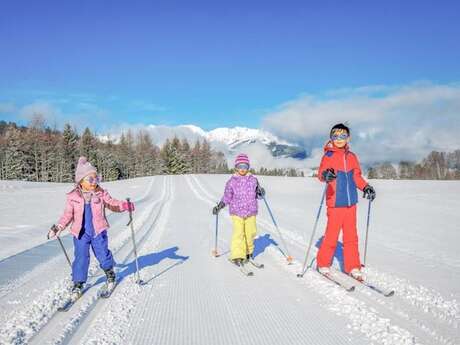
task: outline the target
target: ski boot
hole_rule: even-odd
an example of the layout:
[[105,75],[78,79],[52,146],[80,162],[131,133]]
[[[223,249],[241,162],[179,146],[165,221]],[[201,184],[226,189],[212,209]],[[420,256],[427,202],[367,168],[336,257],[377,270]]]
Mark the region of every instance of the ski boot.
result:
[[351,277],[361,282],[362,281],[364,280],[363,272],[359,269],[357,268],[355,268],[351,270],[349,274]]
[[74,282],[74,284],[71,291],[71,300],[74,301],[75,301],[80,298],[83,292],[83,288],[84,284],[83,282]]
[[326,276],[331,274],[331,270],[330,267],[318,267],[317,269],[320,274],[325,275],[326,275]]
[[264,264],[259,263],[255,261],[253,254],[247,254],[245,263],[249,263],[255,267],[261,269],[259,268],[264,268]]
[[115,287],[116,281],[116,276],[114,271],[113,268],[109,269],[104,271],[106,275],[107,279],[106,286],[107,286],[107,290],[110,291]]
[[241,267],[244,265],[244,260],[240,258],[235,258],[237,259],[232,259],[231,262],[236,265],[236,266]]

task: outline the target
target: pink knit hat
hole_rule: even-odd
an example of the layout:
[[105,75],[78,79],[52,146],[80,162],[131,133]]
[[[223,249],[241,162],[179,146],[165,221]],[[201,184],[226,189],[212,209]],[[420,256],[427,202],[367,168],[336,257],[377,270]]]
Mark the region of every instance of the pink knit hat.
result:
[[247,155],[242,153],[237,156],[235,160],[235,167],[239,164],[243,163],[248,165],[249,167],[250,163],[249,159]]
[[97,173],[97,172],[96,168],[91,165],[91,163],[87,161],[87,158],[82,156],[79,159],[75,173],[75,182],[78,183],[84,178],[88,175],[92,173]]

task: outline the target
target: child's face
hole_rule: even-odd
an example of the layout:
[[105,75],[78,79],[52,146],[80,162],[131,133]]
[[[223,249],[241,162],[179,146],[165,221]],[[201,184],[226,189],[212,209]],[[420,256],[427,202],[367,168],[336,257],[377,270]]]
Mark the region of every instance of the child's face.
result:
[[248,171],[248,169],[237,169],[238,174],[242,176],[243,176],[247,175]]
[[249,170],[249,165],[245,163],[240,163],[235,167],[237,172],[240,176],[246,176]]
[[96,189],[98,182],[97,176],[96,173],[92,173],[88,175],[83,179],[81,180],[80,185],[83,191],[93,191]]
[[333,132],[331,136],[331,140],[334,146],[338,148],[342,148],[346,146],[349,143],[350,139],[349,135],[348,134],[345,130],[341,129],[338,129]]

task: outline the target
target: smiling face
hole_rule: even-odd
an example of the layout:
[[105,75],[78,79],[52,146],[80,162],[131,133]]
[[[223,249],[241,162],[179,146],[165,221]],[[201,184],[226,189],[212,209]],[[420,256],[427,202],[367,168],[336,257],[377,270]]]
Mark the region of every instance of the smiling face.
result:
[[350,140],[350,136],[348,134],[346,130],[340,129],[336,129],[338,130],[334,130],[331,136],[331,140],[334,146],[338,148],[343,148],[348,144]]
[[80,185],[83,191],[93,191],[96,189],[98,182],[97,176],[96,173],[92,173],[88,175],[83,179],[81,180]]

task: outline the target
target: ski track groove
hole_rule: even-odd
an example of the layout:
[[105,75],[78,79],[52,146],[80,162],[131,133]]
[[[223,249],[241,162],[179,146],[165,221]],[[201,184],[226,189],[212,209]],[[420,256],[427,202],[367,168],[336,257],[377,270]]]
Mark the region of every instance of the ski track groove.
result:
[[[270,306],[274,294],[257,295],[257,301],[249,298],[261,288],[250,284],[256,277],[245,277],[235,270],[226,269],[226,258],[216,258],[211,267],[217,275],[223,274],[223,279],[216,279],[220,289],[206,289],[208,299],[196,299],[203,287],[198,276],[204,273],[187,270],[176,270],[174,275],[154,276],[148,285],[140,287],[132,283],[128,276],[123,279],[109,300],[98,299],[96,294],[99,284],[83,295],[68,315],[58,315],[57,307],[67,295],[66,286],[70,285],[67,269],[53,275],[52,288],[43,291],[33,286],[26,296],[15,296],[15,289],[28,285],[51,265],[66,266],[64,257],[58,256],[36,266],[17,279],[0,286],[0,302],[9,298],[7,304],[10,309],[0,317],[0,344],[22,344],[26,343],[49,344],[202,344],[204,336],[214,344],[248,344],[299,343],[299,339],[307,340],[309,330],[302,319],[293,317],[299,312],[290,304],[283,313],[274,313]],[[357,283],[355,292],[349,293],[327,281],[310,269],[301,280],[294,275],[301,270],[301,262],[295,259],[293,265],[286,265],[285,257],[272,246],[265,250],[273,264],[261,270],[251,267],[257,277],[266,279],[274,266],[277,273],[282,270],[289,279],[283,279],[280,284],[290,284],[300,288],[305,286],[317,296],[319,303],[333,314],[348,321],[349,338],[329,333],[327,328],[316,327],[315,309],[306,311],[315,333],[310,335],[307,342],[312,345],[321,331],[320,339],[330,339],[332,344],[357,343],[356,334],[360,333],[373,343],[386,344],[430,344],[458,344],[458,328],[460,321],[460,307],[456,300],[446,300],[436,290],[416,285],[405,279],[379,271],[370,265],[365,270],[371,280],[386,288],[395,288],[396,294],[392,297],[384,297]],[[147,227],[146,223],[159,205],[157,216],[141,238],[142,252],[153,252],[168,233],[165,229],[170,218],[171,206],[175,198],[173,177],[163,177],[163,194],[140,216],[137,233]],[[183,179],[197,199],[214,207],[216,199],[194,175],[185,175]],[[304,238],[291,230],[279,227],[289,244],[295,246],[296,253],[306,248]],[[113,253],[119,253],[129,246],[130,236],[127,230],[114,237]],[[258,222],[277,240],[278,236],[271,221],[259,215]],[[100,271],[93,259],[89,274],[89,286],[101,277]],[[291,331],[288,337],[275,329],[266,328],[268,324],[282,328],[288,320]],[[152,178],[146,192],[136,203],[147,202],[156,179]],[[200,247],[210,235],[209,228],[203,227],[203,232],[195,241]],[[236,291],[230,291],[224,280],[240,281],[243,286]],[[42,330],[49,328],[64,330],[59,334],[50,336],[50,331],[42,337]],[[210,322],[201,312],[215,312],[216,324]],[[143,268],[142,272],[150,277],[156,265]],[[219,248],[228,248],[228,242],[220,235]],[[178,322],[186,332],[179,334],[173,325]],[[209,260],[210,250],[201,256],[201,261]],[[249,318],[255,311],[264,317]],[[230,217],[222,217],[226,224],[231,224]],[[302,300],[302,290],[298,288],[298,299]],[[220,301],[218,308],[209,301]],[[132,255],[132,251],[124,259],[125,264]],[[21,306],[29,299],[33,305]],[[157,224],[156,221],[161,214],[165,215]],[[237,294],[236,305],[231,296]],[[146,322],[153,327],[141,327]],[[317,248],[312,248],[312,258]],[[188,315],[188,319],[183,320],[182,315]],[[263,331],[254,332],[254,328]]]
[[[409,332],[396,326],[388,326],[387,330],[396,330],[403,334],[403,339],[398,339],[404,343],[412,344],[420,340],[427,341],[426,336],[433,338],[429,343],[434,345],[440,342],[447,345],[456,344],[457,316],[457,306],[456,301],[444,301],[440,294],[423,287],[417,288],[424,291],[424,295],[429,294],[428,298],[417,298],[415,294],[410,295],[406,294],[403,295],[408,301],[399,297],[390,297],[401,303],[412,306],[411,311],[416,313],[416,317],[412,317],[394,304],[382,299],[388,299],[387,297],[377,296],[375,292],[370,291],[367,287],[357,285],[360,299],[365,301],[371,305],[376,303],[385,310],[381,312],[386,316],[389,314],[399,320],[410,322],[409,328],[413,333],[417,334],[417,339],[413,337]],[[214,204],[210,201],[217,197],[210,195],[199,181],[197,177],[191,176],[200,190],[193,191],[207,196],[209,204]],[[293,232],[279,226],[280,231],[289,238],[290,242],[296,246],[306,248],[305,244],[302,245],[296,238],[298,236],[289,236]],[[445,331],[449,336],[445,337],[429,327],[418,319],[420,318],[428,324],[433,323]],[[427,310],[432,310],[440,305],[444,312],[444,308],[453,306],[453,312],[437,313],[433,313],[427,314]],[[290,269],[293,272],[292,267],[286,267],[285,258],[277,251],[271,248],[271,254],[279,257],[280,262],[284,263],[281,267]],[[386,287],[394,287],[397,295],[399,293],[400,285],[388,284],[388,277],[384,280],[385,284],[380,280],[376,281]],[[259,215],[258,222],[269,228],[274,226],[268,220],[262,219]],[[374,334],[367,332],[370,326],[366,325],[362,331],[373,340],[377,340]],[[445,321],[452,325],[454,329],[439,323],[439,321]],[[412,293],[415,289],[406,281],[406,286]],[[302,268],[297,260],[298,272]],[[417,299],[419,304],[414,303],[412,299]],[[414,306],[423,310],[414,310]],[[385,276],[383,273],[379,273],[380,277]],[[377,312],[372,306],[370,310]],[[438,319],[429,319],[430,316]],[[453,319],[448,317],[453,314]],[[373,268],[371,272],[377,272]],[[343,296],[348,299],[351,296]],[[394,337],[391,341],[397,341]],[[342,289],[339,286],[334,288]],[[422,303],[428,300],[428,303]]]
[[[47,343],[58,344],[66,344],[71,343],[74,339],[78,339],[78,333],[89,323],[106,303],[110,305],[109,300],[105,300],[97,296],[98,290],[93,292],[91,302],[86,303],[85,307],[80,309],[77,315],[72,318],[71,322],[67,322],[63,333]],[[150,212],[146,212],[147,216],[140,219],[140,225],[137,231],[138,237],[140,233],[142,236],[136,238],[138,250],[142,250],[147,240],[151,234],[151,230],[155,225],[161,214],[165,203],[165,195],[167,190],[166,185],[167,177],[163,179],[162,194],[158,200],[153,203],[150,209]],[[133,258],[133,248],[123,257],[122,264],[126,264],[130,258]],[[120,255],[125,248],[130,248],[131,244],[131,239],[129,234],[128,242],[124,242],[124,246],[117,251]],[[158,205],[159,209],[156,213],[156,215],[151,223],[146,223],[152,216],[155,212]],[[110,298],[114,297],[120,286],[118,286],[114,291],[112,296]],[[43,340],[37,340],[36,343],[41,344]],[[127,280],[131,280],[126,276],[122,283]],[[136,227],[136,218],[134,224]]]
[[[32,280],[36,279],[43,274],[43,270],[46,270],[50,265],[54,266],[60,263],[63,259],[61,255],[60,255],[54,257],[49,260],[40,262],[31,270],[25,272],[16,279],[9,281],[4,284],[0,285],[0,305],[4,303],[4,299],[8,298],[8,295],[12,292],[16,291],[25,285]],[[153,187],[154,183],[157,179],[156,177],[152,177],[148,187],[142,196],[138,199],[134,200],[135,204],[144,203],[147,198],[151,192]],[[108,215],[111,227],[116,228],[125,221],[121,217],[117,217],[120,214],[112,213]],[[20,253],[15,254],[12,256],[16,256],[31,250],[36,247],[32,247]],[[11,258],[11,256],[0,260],[0,263],[5,260]],[[111,219],[114,215],[116,218],[119,218],[112,222]],[[70,248],[66,247],[66,251]]]
[[[71,341],[65,343],[68,344],[78,344],[81,342],[85,344],[125,344],[124,340],[129,323],[131,314],[135,309],[140,301],[140,297],[144,294],[143,290],[148,289],[149,285],[143,286],[138,286],[134,282],[124,279],[113,293],[109,299],[111,303],[101,303],[101,306],[94,315],[92,320],[87,320],[86,327],[80,329],[73,333]],[[165,230],[165,225],[170,216],[171,203],[174,197],[174,190],[171,177],[167,176],[168,184],[161,210],[157,214],[159,222],[154,222],[147,233],[149,235],[139,253],[151,253],[156,249]],[[154,267],[144,267],[141,272],[144,278],[154,276]],[[111,324],[110,328],[106,327],[107,323]],[[153,281],[149,283],[153,286]]]
[[[318,330],[303,326],[306,311],[283,304],[280,310],[273,310],[273,296],[278,294],[278,287],[275,283],[279,275],[271,276],[270,293],[265,294],[264,288],[251,278],[246,278],[235,270],[230,270],[227,261],[211,259],[199,236],[186,237],[184,244],[178,244],[186,253],[190,252],[196,260],[189,265],[199,265],[193,269],[176,270],[174,275],[163,276],[141,297],[146,298],[136,309],[130,321],[130,331],[127,333],[133,337],[123,339],[123,344],[201,344],[205,343],[220,344],[272,344],[281,342],[298,344],[308,337],[318,336]],[[352,344],[351,337],[345,337],[322,330],[326,340],[317,340],[329,344]],[[207,232],[207,228],[193,224],[179,218],[179,229],[189,226],[191,231],[200,231]],[[177,235],[168,232],[162,240],[163,244],[177,241]],[[186,208],[186,202],[179,200],[179,204],[173,208],[180,213],[181,208]],[[186,176],[182,181],[193,188]],[[230,287],[236,282],[242,286]],[[318,341],[308,341],[313,345]]]
[[[352,343],[351,337],[344,337],[337,334],[331,334],[329,329],[318,327],[305,327],[304,318],[298,317],[298,313],[307,313],[301,308],[292,308],[292,305],[284,305],[279,312],[273,312],[272,307],[273,297],[279,294],[279,290],[284,291],[293,288],[298,289],[295,285],[281,281],[281,287],[269,284],[270,292],[262,295],[256,279],[264,279],[273,274],[278,281],[278,271],[274,271],[270,266],[263,269],[254,269],[255,277],[244,277],[236,270],[230,270],[225,258],[217,258],[215,262],[225,265],[225,269],[233,279],[249,284],[231,293],[239,295],[232,300],[224,294],[226,308],[234,327],[240,330],[239,334],[244,334],[246,336],[243,340],[240,335],[234,340],[239,344],[263,344],[290,343],[294,344],[301,343],[307,339],[309,344],[315,344],[314,339],[319,337],[322,342],[329,340],[331,344]],[[199,191],[186,176],[190,188],[197,198],[210,206],[215,203],[202,195],[206,194]],[[307,318],[313,322],[321,317],[315,317],[316,310],[309,309]],[[244,319],[240,316],[258,314],[254,318]],[[278,331],[289,326],[289,331],[284,333]],[[231,224],[229,217],[225,217],[226,223]],[[226,284],[222,280],[221,284],[224,291]],[[259,330],[254,332],[254,327]],[[256,295],[257,299],[251,298]],[[296,293],[296,302],[298,298]]]
[[[68,266],[63,257],[63,255],[59,255],[61,264],[66,269],[50,273],[52,277],[52,281],[48,282],[52,286],[40,287],[32,286],[30,290],[26,292],[26,296],[19,297],[22,303],[12,310],[2,314],[2,319],[0,323],[0,343],[21,344],[27,343],[40,332],[51,322],[53,322],[58,312],[57,309],[68,296],[68,290],[71,283],[68,272]],[[120,250],[130,241],[129,232],[125,229],[114,236],[111,241],[111,249],[114,254]],[[100,270],[95,260],[92,260],[88,276],[88,285],[92,286],[92,281],[96,281],[99,276],[98,271]],[[72,309],[76,309],[82,304],[82,310],[78,311],[81,315],[89,305],[85,302],[86,298],[90,299],[91,295],[89,290],[76,304]],[[150,212],[152,212],[158,201],[155,201]],[[38,269],[42,269],[47,264],[39,265]],[[28,284],[34,284],[33,280]]]

